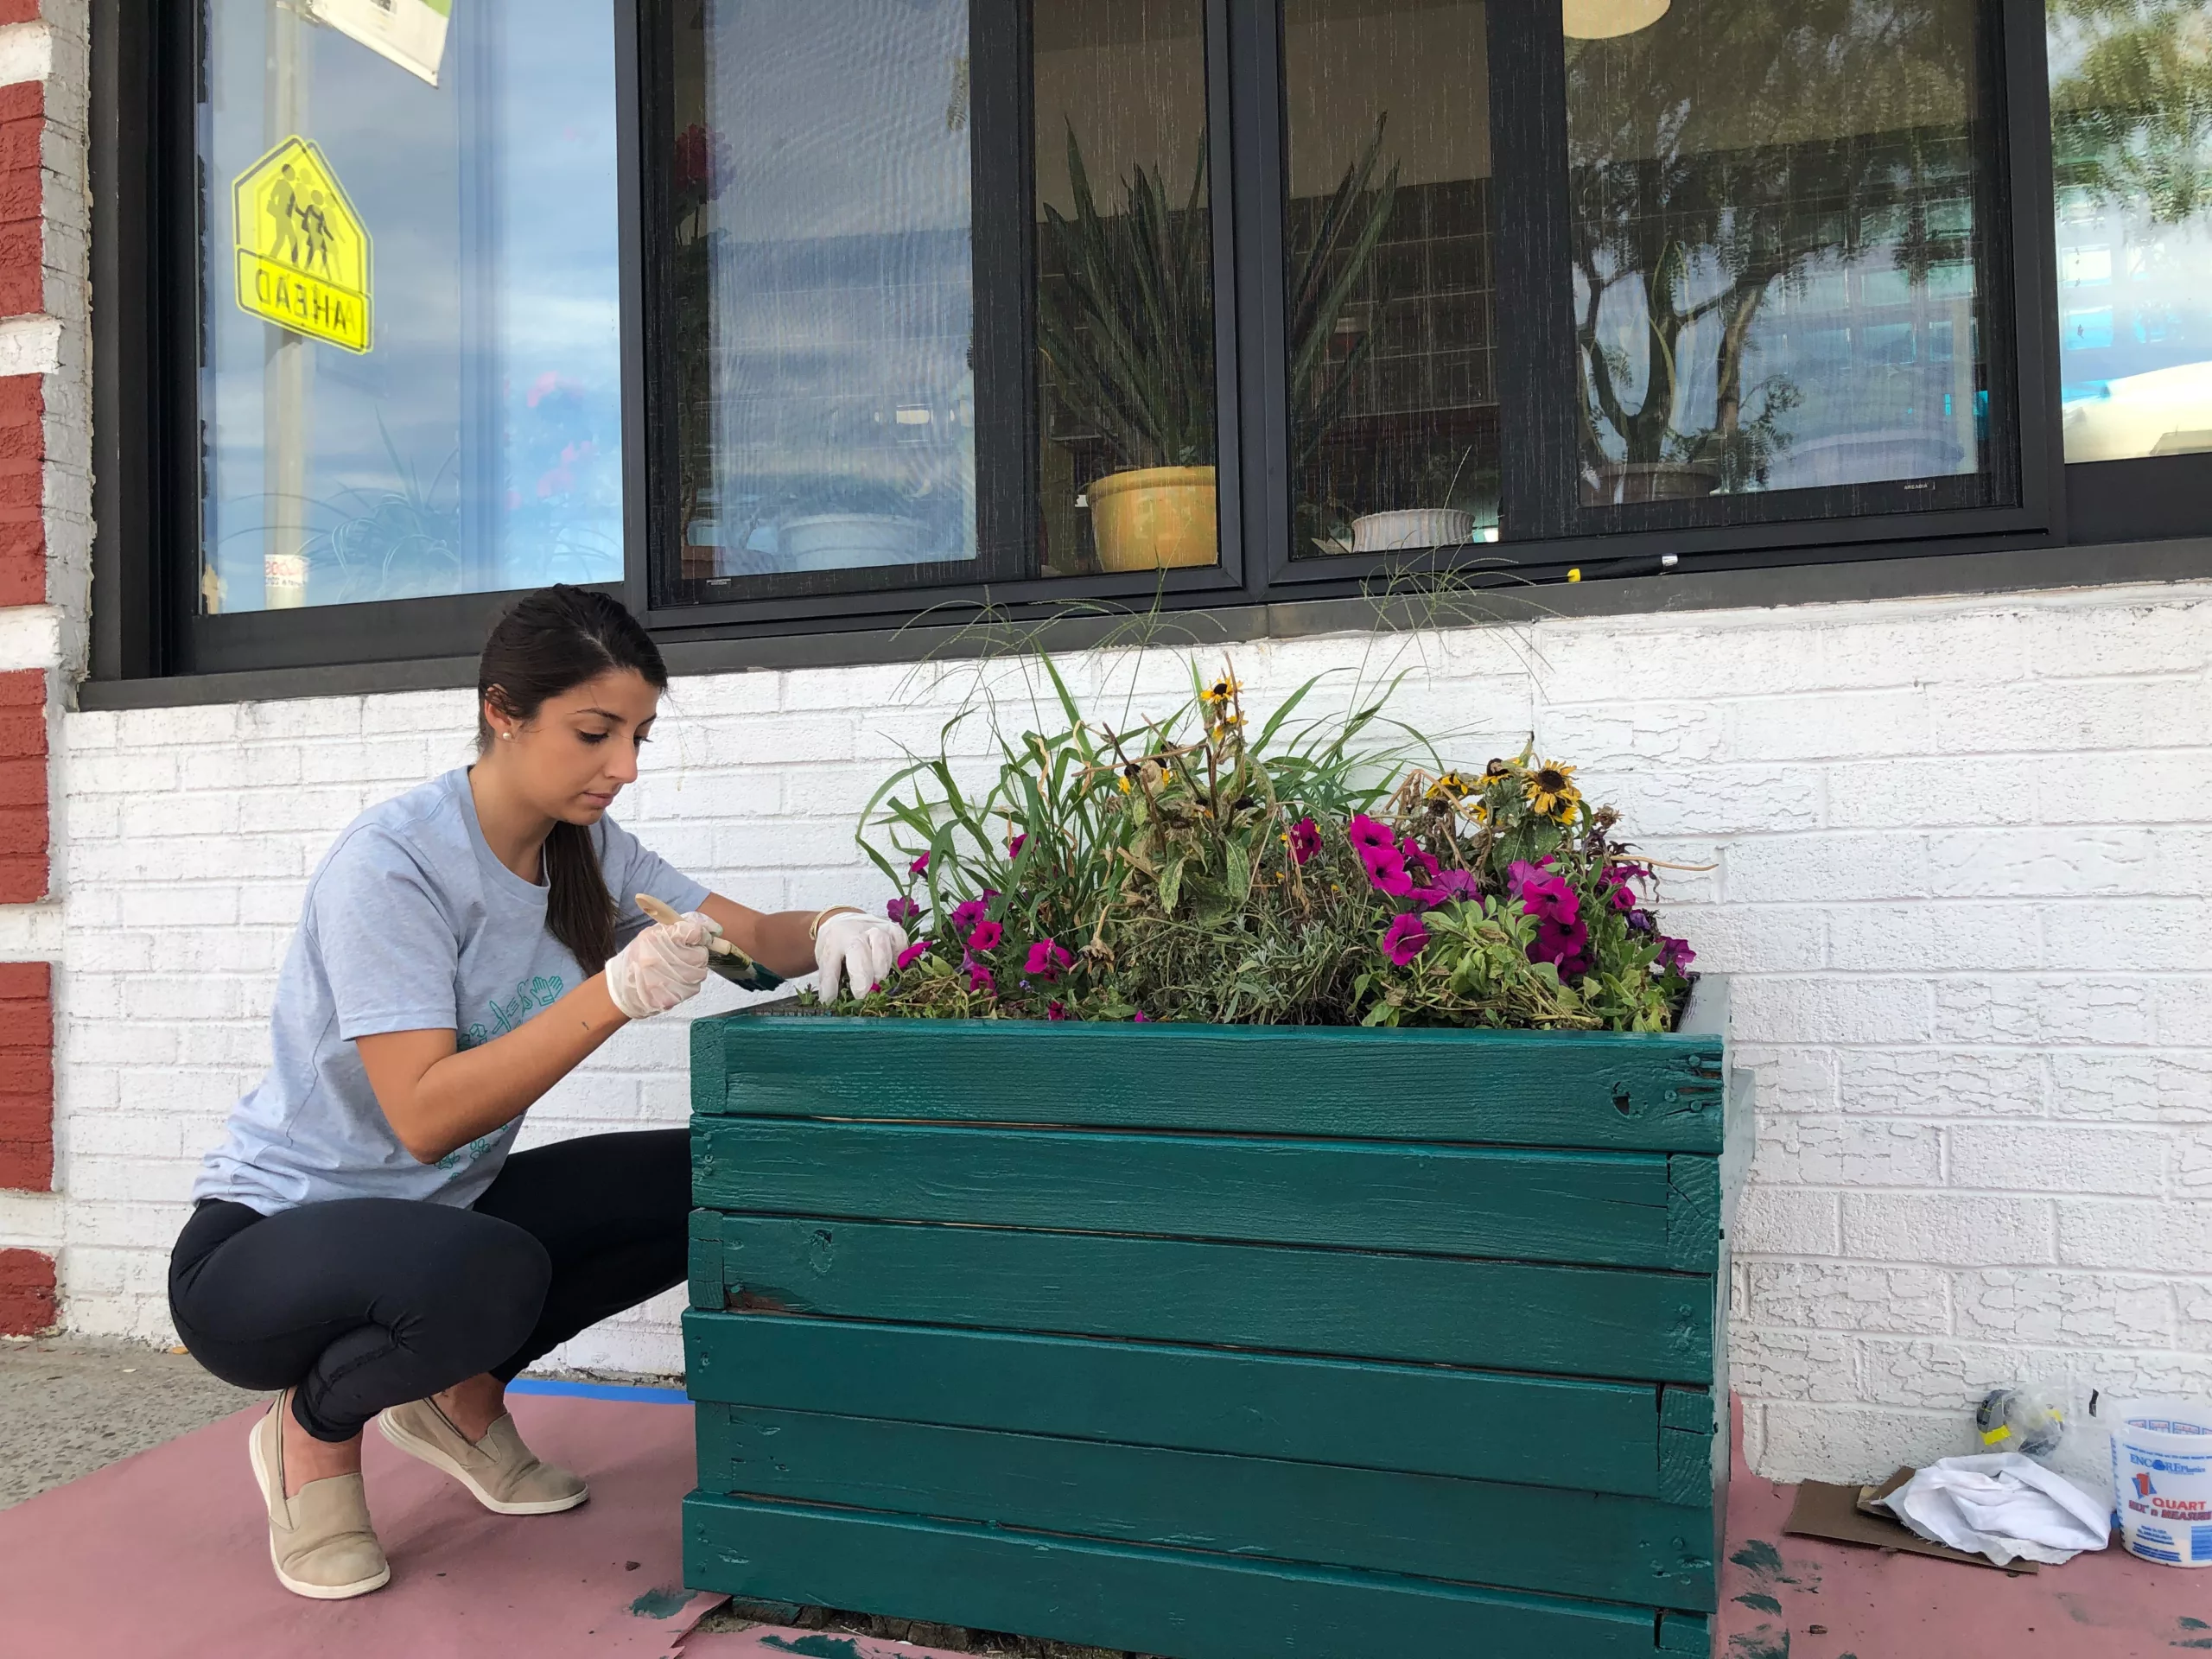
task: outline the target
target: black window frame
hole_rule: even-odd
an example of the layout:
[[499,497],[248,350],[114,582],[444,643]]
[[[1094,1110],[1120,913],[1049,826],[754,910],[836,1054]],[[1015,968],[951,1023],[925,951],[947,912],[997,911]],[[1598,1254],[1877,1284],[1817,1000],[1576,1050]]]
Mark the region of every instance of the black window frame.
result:
[[[840,659],[839,635],[910,629],[933,640],[979,619],[1039,625],[1070,613],[1249,612],[1262,620],[1294,604],[1357,598],[1448,574],[1454,588],[1520,588],[1567,578],[1732,571],[2186,537],[2203,528],[2212,455],[2061,465],[2050,125],[2042,0],[1980,0],[1987,85],[1997,101],[1984,291],[2009,327],[1990,327],[1987,349],[2015,387],[2015,504],[1576,533],[1413,556],[1292,560],[1282,286],[1285,186],[1281,0],[1205,0],[1214,223],[1222,563],[1206,569],[980,582],[678,604],[655,578],[671,531],[672,418],[657,391],[665,296],[659,200],[669,122],[663,60],[675,0],[610,0],[617,30],[626,576],[609,587],[670,645],[818,636],[823,661]],[[200,3],[152,9],[93,0],[92,115],[95,500],[93,674],[111,682],[473,657],[489,619],[512,595],[493,593],[201,618],[195,602],[201,505],[197,396],[200,319],[196,111],[202,72]],[[1564,48],[1550,0],[1492,0],[1491,105],[1499,224],[1557,226],[1564,213]],[[1557,346],[1571,299],[1541,238],[1505,236],[1521,257],[1498,260],[1500,405],[1561,418],[1563,400],[1531,395],[1544,376],[1567,372]],[[1034,523],[1034,462],[984,489],[984,534],[1003,541],[1007,512]],[[1005,128],[1027,122],[1027,75],[978,79],[976,119]],[[979,257],[993,270],[1033,269],[1034,228],[978,226]],[[979,437],[979,454],[1035,455],[1034,397],[1024,395],[1025,422]],[[1013,48],[1027,63],[1025,0],[973,0],[981,20],[1018,35]],[[1024,281],[1012,300],[1026,330],[1035,296]],[[1505,168],[1509,155],[1547,156],[1548,167]]]

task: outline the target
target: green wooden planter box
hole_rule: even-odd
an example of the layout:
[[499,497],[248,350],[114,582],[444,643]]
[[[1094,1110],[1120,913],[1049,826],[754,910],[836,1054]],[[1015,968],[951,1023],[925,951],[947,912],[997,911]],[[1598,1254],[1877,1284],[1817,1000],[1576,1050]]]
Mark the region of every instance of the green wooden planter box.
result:
[[697,1021],[692,1033],[695,1199],[686,1353],[697,1422],[700,1486],[684,1503],[687,1582],[758,1601],[815,1604],[1192,1659],[1426,1652],[1592,1656],[1708,1652],[1727,1465],[1723,1338],[1728,1230],[1750,1113],[1729,1109],[1723,987],[1703,982],[1682,1033],[1664,1036],[896,1021],[750,1014]]

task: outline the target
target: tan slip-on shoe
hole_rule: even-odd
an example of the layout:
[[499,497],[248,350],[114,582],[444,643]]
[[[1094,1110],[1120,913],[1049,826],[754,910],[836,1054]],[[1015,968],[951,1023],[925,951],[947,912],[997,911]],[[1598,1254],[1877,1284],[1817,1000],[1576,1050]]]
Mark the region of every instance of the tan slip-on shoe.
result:
[[371,1592],[389,1582],[391,1570],[372,1529],[360,1474],[311,1480],[289,1500],[284,1495],[280,1412],[287,1408],[289,1391],[280,1394],[268,1413],[252,1428],[248,1444],[252,1468],[264,1495],[269,1518],[271,1560],[281,1585],[297,1595],[315,1599],[344,1599]]
[[379,1430],[395,1446],[457,1478],[487,1510],[504,1515],[538,1515],[565,1511],[583,1503],[589,1495],[586,1482],[569,1470],[540,1462],[524,1445],[511,1415],[504,1414],[492,1424],[482,1439],[472,1443],[432,1400],[423,1399],[386,1409],[378,1417]]

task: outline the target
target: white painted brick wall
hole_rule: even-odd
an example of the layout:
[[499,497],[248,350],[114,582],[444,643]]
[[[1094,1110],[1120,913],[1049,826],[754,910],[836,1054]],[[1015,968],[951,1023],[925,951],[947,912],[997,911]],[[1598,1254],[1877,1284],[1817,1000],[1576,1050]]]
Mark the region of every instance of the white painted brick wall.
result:
[[[1674,879],[1668,912],[1713,970],[1735,975],[1738,1056],[1758,1076],[1758,1156],[1740,1219],[1732,1349],[1753,1463],[1771,1477],[1861,1478],[1972,1445],[1967,1409],[1990,1384],[2033,1377],[2085,1398],[2090,1388],[2212,1389],[2212,588],[2157,588],[1471,629],[1380,642],[1344,638],[1240,648],[1236,664],[1259,705],[1318,671],[1412,668],[1404,708],[1478,763],[1535,733],[1657,855],[1716,868]],[[168,1336],[161,1267],[199,1154],[264,1060],[270,991],[308,870],[359,808],[466,758],[471,699],[448,693],[67,716],[62,728],[67,885],[59,982],[61,1201],[0,1203],[0,1237],[62,1241],[67,1318],[84,1330]],[[618,816],[666,854],[746,903],[779,908],[882,895],[849,838],[853,816],[907,744],[926,747],[976,683],[974,672],[872,668],[686,679],[674,688],[648,772]],[[673,1020],[632,1030],[534,1112],[525,1141],[683,1120],[684,1027]],[[573,1344],[570,1363],[652,1372],[680,1365],[671,1298]],[[1080,685],[1135,675],[1143,706],[1173,699],[1184,670],[1168,653],[1071,664]]]

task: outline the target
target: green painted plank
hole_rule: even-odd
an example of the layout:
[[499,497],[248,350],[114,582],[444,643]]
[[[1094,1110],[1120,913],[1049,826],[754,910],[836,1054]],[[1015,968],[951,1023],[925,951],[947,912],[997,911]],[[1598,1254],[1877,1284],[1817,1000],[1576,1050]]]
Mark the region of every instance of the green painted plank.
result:
[[1642,1381],[1706,1382],[1712,1377],[1713,1282],[1705,1278],[1637,1271],[990,1229],[723,1216],[721,1281],[693,1283],[695,1306],[1171,1342]]
[[1711,1510],[1611,1495],[798,1411],[702,1405],[696,1414],[700,1487],[711,1492],[957,1520],[1133,1544],[1154,1545],[1707,1611],[1716,1606]]
[[1717,1035],[1441,1031],[853,1019],[736,1014],[693,1022],[694,1111],[707,1115],[990,1122],[1717,1154],[1722,1142],[1722,1039]]
[[1138,1548],[962,1525],[692,1494],[683,1502],[685,1582],[693,1588],[933,1621],[1187,1659],[1315,1659],[1315,1656],[1540,1655],[1548,1659],[1651,1659],[1657,1628],[1652,1610],[1352,1573],[1255,1564],[1185,1551]]
[[1719,1159],[1696,1154],[1675,1154],[1668,1160],[1669,1179],[1667,1258],[1663,1264],[1679,1271],[1710,1274],[1716,1272],[1720,1244],[1722,1196]]
[[688,1390],[696,1401],[794,1409],[1593,1491],[1648,1497],[1658,1494],[1657,1390],[1638,1385],[912,1325],[690,1311],[683,1317]]
[[[1662,1654],[1695,1655],[1705,1659],[1713,1653],[1713,1622],[1706,1617],[1667,1611],[1660,1615],[1657,1628],[1656,1650]],[[1747,1659],[1751,1659],[1751,1650],[1745,1649],[1734,1650]]]
[[1669,1385],[1660,1391],[1660,1494],[1668,1503],[1710,1504],[1713,1487],[1713,1455],[1716,1428],[1713,1395],[1705,1389]]
[[694,1120],[694,1201],[715,1211],[999,1225],[1688,1269],[1697,1267],[1693,1226],[1703,1238],[1706,1271],[1718,1249],[1717,1194],[1688,1222],[1680,1214],[1703,1193],[1670,1186],[1671,1165],[1713,1166],[1712,1158],[1209,1135],[1036,1130],[707,1117]]

